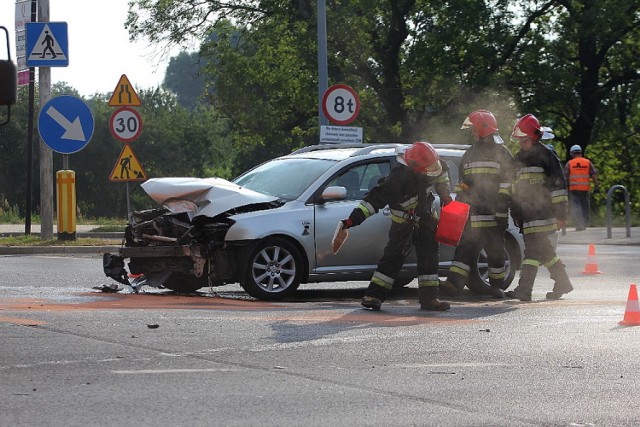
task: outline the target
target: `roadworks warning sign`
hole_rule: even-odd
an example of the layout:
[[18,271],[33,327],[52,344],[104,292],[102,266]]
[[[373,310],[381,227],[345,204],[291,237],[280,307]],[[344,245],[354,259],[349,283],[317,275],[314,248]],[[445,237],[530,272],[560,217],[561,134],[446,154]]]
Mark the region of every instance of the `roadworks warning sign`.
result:
[[125,144],[111,173],[109,180],[113,182],[142,181],[147,180],[147,176],[139,161],[135,155],[129,144]]

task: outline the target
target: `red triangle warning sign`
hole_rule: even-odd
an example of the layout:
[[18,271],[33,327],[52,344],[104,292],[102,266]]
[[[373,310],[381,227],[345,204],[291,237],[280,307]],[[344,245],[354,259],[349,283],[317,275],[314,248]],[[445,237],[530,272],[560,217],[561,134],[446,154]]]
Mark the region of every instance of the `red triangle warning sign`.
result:
[[138,96],[126,75],[123,74],[119,80],[109,101],[108,106],[140,106],[141,102]]
[[133,152],[129,144],[125,144],[111,173],[109,180],[113,182],[139,181],[143,181],[147,180],[147,176],[139,161]]

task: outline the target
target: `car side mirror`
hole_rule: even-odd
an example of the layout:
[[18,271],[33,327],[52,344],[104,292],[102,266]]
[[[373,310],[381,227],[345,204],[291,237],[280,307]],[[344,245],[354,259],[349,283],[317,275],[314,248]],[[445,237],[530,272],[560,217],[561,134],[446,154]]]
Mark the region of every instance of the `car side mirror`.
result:
[[321,202],[334,201],[342,200],[346,199],[347,191],[345,187],[341,186],[330,186],[325,188],[321,195]]

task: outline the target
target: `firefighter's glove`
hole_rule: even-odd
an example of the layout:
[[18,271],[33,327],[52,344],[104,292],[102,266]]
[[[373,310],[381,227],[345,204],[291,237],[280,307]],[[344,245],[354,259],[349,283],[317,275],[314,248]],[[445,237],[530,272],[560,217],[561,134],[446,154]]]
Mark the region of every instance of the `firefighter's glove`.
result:
[[562,230],[566,228],[567,223],[566,219],[564,219],[556,218],[557,224],[557,228],[558,230]]
[[346,229],[351,228],[354,224],[353,225],[353,220],[350,218],[346,218],[348,219],[341,220],[342,225],[343,224],[342,228],[346,230]]
[[444,196],[440,198],[441,203],[441,207],[443,207],[450,203],[453,200],[451,196],[450,195],[448,196]]

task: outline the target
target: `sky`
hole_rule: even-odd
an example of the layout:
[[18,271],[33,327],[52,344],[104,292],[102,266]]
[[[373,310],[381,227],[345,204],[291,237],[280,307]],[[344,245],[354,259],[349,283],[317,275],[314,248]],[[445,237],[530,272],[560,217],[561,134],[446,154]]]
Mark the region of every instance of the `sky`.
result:
[[[65,67],[51,67],[51,77],[52,83],[65,81],[83,96],[89,96],[95,93],[112,93],[116,87],[121,75],[125,74],[136,90],[152,88],[161,85],[170,55],[176,55],[180,50],[174,49],[167,54],[160,48],[150,45],[145,39],[132,43],[124,26],[128,9],[128,0],[49,0],[50,22],[68,22],[69,65]],[[16,61],[15,25],[16,13],[16,0],[0,0],[0,26],[6,27],[9,33],[9,43],[11,50],[11,58]],[[0,30],[0,59],[7,59],[5,31]]]

